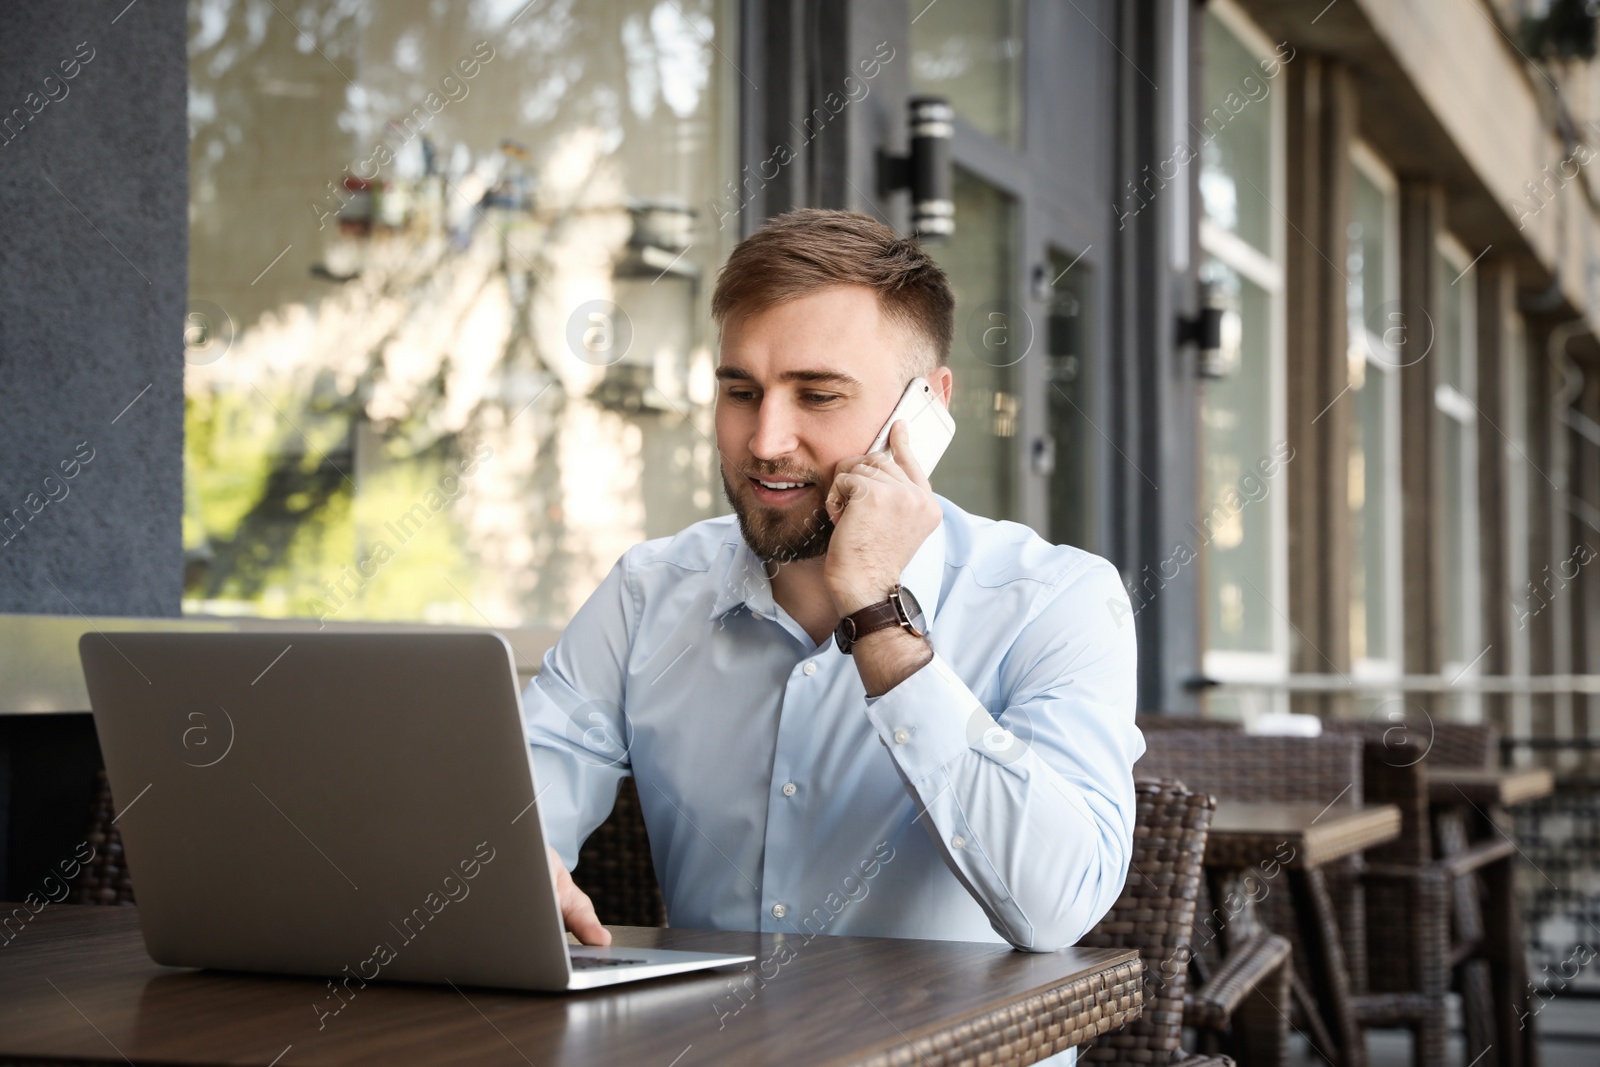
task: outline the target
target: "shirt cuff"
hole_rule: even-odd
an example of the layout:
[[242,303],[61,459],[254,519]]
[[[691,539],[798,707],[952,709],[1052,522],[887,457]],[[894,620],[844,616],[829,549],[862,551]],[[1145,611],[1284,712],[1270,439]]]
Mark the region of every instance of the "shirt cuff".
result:
[[971,746],[973,732],[981,739],[986,730],[997,728],[994,718],[936,651],[929,662],[885,694],[867,699],[866,713],[882,742],[910,781],[917,782],[955,759]]

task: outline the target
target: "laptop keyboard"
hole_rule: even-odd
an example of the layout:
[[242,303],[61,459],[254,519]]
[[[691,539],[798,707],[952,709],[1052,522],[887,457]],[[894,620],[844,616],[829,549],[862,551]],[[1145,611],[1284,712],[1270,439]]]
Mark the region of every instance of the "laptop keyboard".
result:
[[570,959],[573,970],[584,970],[631,965],[639,965],[648,962],[644,960],[588,956],[582,955],[575,955]]

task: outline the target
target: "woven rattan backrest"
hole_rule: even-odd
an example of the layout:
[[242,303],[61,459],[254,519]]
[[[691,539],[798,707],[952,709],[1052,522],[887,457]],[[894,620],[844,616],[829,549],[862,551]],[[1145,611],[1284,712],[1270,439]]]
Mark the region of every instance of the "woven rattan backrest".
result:
[[1148,732],[1158,730],[1215,730],[1237,734],[1242,733],[1243,727],[1239,721],[1203,718],[1187,714],[1152,712],[1145,712],[1136,716],[1136,724],[1141,731]]
[[1500,734],[1497,728],[1488,724],[1475,724],[1436,722],[1432,725],[1433,734],[1432,743],[1428,750],[1427,759],[1432,766],[1492,769],[1500,766]]
[[1379,741],[1393,753],[1393,762],[1412,761],[1425,756],[1431,766],[1493,769],[1500,765],[1500,733],[1493,725],[1431,721],[1418,716],[1392,722],[1380,720],[1329,720],[1324,723],[1325,733],[1357,734],[1370,741]]
[[71,899],[75,903],[95,905],[131,905],[135,903],[133,888],[124,857],[120,831],[114,821],[116,809],[105,772],[101,770],[96,772],[96,790],[84,842],[94,851],[83,867],[74,886]]
[[1189,730],[1165,729],[1146,733],[1146,753],[1133,769],[1136,777],[1177,779],[1194,791],[1210,793],[1221,799],[1251,802],[1280,802],[1361,803],[1363,795],[1359,738],[1326,736],[1311,738],[1248,735],[1213,729]]
[[601,923],[607,925],[666,926],[666,914],[662,895],[654,872],[648,836],[634,780],[630,777],[622,780],[612,814],[594,831],[581,848],[575,876],[578,885],[591,898]]
[[1139,950],[1145,969],[1143,1013],[1138,1021],[1101,1038],[1085,1055],[1089,1063],[1170,1064],[1180,1046],[1188,957],[1194,916],[1202,882],[1204,849],[1214,807],[1212,797],[1190,791],[1173,781],[1137,781],[1136,788],[1137,811],[1130,868],[1125,886],[1112,910],[1079,942],[1082,946],[1132,948]]

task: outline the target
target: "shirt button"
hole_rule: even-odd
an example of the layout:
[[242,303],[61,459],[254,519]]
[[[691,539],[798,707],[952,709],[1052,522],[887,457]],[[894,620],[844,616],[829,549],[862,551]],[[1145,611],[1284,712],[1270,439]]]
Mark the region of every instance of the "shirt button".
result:
[[950,844],[953,849],[963,849],[966,843],[964,837],[960,835],[956,835],[951,840]]
[[803,673],[808,676],[814,675],[818,669],[815,661],[807,661],[803,667]]
[[791,797],[795,795],[797,791],[797,787],[795,783],[789,782],[782,785],[782,792],[787,797]]
[[775,903],[770,910],[774,918],[781,919],[785,917],[787,913],[787,907],[782,903]]
[[895,731],[893,737],[897,744],[906,744],[910,738],[910,734],[908,730],[902,728]]

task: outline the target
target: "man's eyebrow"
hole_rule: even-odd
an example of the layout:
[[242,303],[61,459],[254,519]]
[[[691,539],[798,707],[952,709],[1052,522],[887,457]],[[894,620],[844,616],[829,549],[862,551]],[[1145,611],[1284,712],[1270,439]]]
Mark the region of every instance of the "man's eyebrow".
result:
[[[780,374],[777,380],[787,382],[794,381],[818,384],[832,384],[848,388],[859,388],[862,383],[854,377],[839,371],[819,370],[791,370]],[[727,366],[719,366],[715,371],[715,377],[720,380],[754,381],[754,376],[742,368]]]

